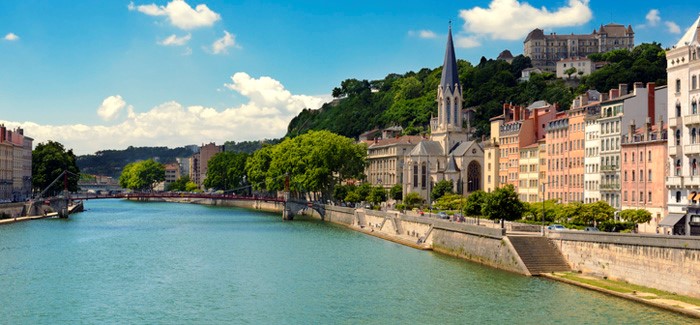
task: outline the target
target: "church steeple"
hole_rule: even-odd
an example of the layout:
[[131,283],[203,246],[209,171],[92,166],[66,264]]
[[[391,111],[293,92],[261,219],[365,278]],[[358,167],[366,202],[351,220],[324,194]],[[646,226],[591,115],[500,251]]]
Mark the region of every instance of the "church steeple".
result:
[[448,91],[451,93],[459,89],[461,93],[461,88],[459,83],[459,79],[456,59],[455,55],[453,42],[451,28],[451,23],[450,23],[444,60],[440,86],[441,85],[443,87],[443,91]]

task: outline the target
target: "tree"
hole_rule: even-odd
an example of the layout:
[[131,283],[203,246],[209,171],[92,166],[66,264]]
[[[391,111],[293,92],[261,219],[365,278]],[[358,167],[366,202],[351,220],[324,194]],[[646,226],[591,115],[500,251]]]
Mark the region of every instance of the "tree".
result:
[[189,175],[185,175],[170,183],[166,186],[166,190],[169,191],[185,191],[187,183],[191,181]]
[[254,152],[246,161],[245,168],[245,172],[248,178],[248,181],[251,185],[253,189],[258,191],[266,189],[267,175],[272,158],[271,156],[273,145],[263,145],[262,148]]
[[390,192],[389,196],[394,200],[400,201],[403,197],[403,189],[401,184],[395,184],[390,188]]
[[355,190],[355,186],[351,184],[346,184],[348,185],[339,185],[335,186],[333,193],[333,198],[337,201],[344,201],[348,194],[353,191]]
[[419,194],[415,192],[410,192],[412,193],[408,193],[404,199],[404,203],[407,209],[411,209],[415,207],[417,207],[423,204],[424,200]]
[[245,167],[248,154],[244,153],[226,152],[219,152],[210,159],[207,164],[207,174],[203,184],[207,188],[214,188],[218,190],[226,190],[242,186],[243,177],[245,176]]
[[451,180],[439,180],[432,189],[431,194],[431,198],[432,200],[436,200],[443,196],[447,194],[453,194],[453,181]]
[[637,224],[646,223],[650,221],[652,217],[650,212],[644,209],[625,209],[620,212],[620,218],[625,221]]
[[460,210],[464,206],[466,199],[462,196],[458,194],[446,194],[440,198],[435,201],[435,206],[437,209],[448,210]]
[[567,69],[563,72],[568,76],[569,80],[570,79],[572,74],[576,73],[577,71],[578,70],[574,67],[571,67]]
[[120,187],[141,191],[148,190],[152,192],[154,185],[165,180],[165,169],[164,165],[157,162],[152,159],[140,161],[131,163],[125,166],[119,179]]
[[524,204],[519,200],[514,188],[511,184],[507,184],[505,187],[498,188],[488,195],[482,207],[482,214],[488,218],[494,220],[502,219],[503,220],[516,220],[521,218],[524,210]]
[[[62,144],[54,141],[49,141],[46,143],[39,143],[32,152],[32,186],[36,192],[40,192],[47,188],[51,183],[65,171],[73,173],[67,177],[67,187],[68,191],[74,192],[78,190],[78,182],[79,178],[80,170],[76,163],[76,157],[72,149],[66,150]],[[62,191],[64,186],[64,181],[58,181],[45,193],[48,195],[54,195]]]
[[471,216],[478,216],[482,214],[482,208],[489,194],[481,190],[479,190],[469,194],[466,199],[465,206],[465,214]]
[[372,187],[367,197],[367,201],[368,201],[375,205],[380,203],[386,201],[387,195],[386,190],[380,185]]

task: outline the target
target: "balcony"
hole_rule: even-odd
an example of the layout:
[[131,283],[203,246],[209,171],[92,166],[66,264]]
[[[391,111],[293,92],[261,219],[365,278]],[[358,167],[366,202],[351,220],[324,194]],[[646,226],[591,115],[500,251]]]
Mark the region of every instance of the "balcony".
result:
[[600,187],[601,190],[619,190],[620,188],[620,184],[618,183],[611,183],[607,184],[601,184]]
[[602,165],[600,168],[601,171],[606,172],[613,172],[618,170],[618,166],[614,165]]
[[668,127],[673,128],[678,127],[679,125],[679,118],[675,117],[670,117],[668,120]]
[[696,115],[687,115],[683,117],[683,121],[685,125],[700,124],[700,115],[694,114]]
[[673,145],[668,147],[668,154],[671,156],[677,156],[679,153],[678,146]]
[[685,145],[684,148],[684,154],[689,155],[695,155],[700,154],[700,144],[692,144],[688,145]]
[[683,177],[679,176],[668,176],[670,177],[666,177],[666,185],[669,187],[683,187]]
[[694,175],[696,176],[685,176],[683,182],[685,186],[689,186],[700,187],[700,176]]

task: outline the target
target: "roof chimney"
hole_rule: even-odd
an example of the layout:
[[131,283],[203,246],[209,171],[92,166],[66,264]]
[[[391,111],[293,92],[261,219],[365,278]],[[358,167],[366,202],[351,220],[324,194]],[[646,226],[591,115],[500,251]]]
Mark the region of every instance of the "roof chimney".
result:
[[647,107],[648,109],[647,116],[650,117],[650,123],[654,125],[655,113],[655,84],[654,82],[650,82],[648,83],[647,84],[647,88],[648,102]]
[[618,97],[619,97],[619,89],[610,89],[609,92],[609,99],[612,100]]
[[629,142],[627,143],[631,143],[633,142],[633,138],[635,131],[636,127],[635,122],[634,120],[631,120],[629,128]]
[[513,119],[515,121],[519,121],[520,119],[520,107],[518,106],[515,106],[513,107],[512,108],[514,116]]
[[628,85],[623,83],[622,83],[618,85],[619,89],[619,96],[624,96],[628,94]]

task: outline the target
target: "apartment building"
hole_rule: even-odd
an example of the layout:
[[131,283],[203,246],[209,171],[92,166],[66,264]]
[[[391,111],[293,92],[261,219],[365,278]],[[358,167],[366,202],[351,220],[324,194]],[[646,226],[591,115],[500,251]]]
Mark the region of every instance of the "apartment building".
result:
[[700,158],[700,141],[698,134],[700,127],[700,115],[698,111],[698,101],[700,101],[700,89],[699,85],[700,73],[700,18],[698,18],[674,47],[666,52],[667,64],[667,78],[670,89],[667,94],[667,111],[669,118],[668,131],[671,136],[668,142],[668,165],[671,170],[666,182],[668,190],[668,215],[658,224],[668,233],[686,235],[700,235],[700,229],[700,175],[698,169],[698,162]]
[[33,139],[24,135],[24,130],[20,128],[13,130],[7,129],[4,125],[0,125],[0,201],[8,202],[13,201],[23,201],[31,197],[32,183],[31,185]]
[[538,142],[522,148],[520,150],[519,171],[518,176],[519,183],[518,188],[518,195],[520,200],[524,202],[537,202],[541,200],[540,193],[540,145]]
[[402,136],[385,139],[376,138],[368,145],[367,165],[365,169],[365,174],[369,182],[373,185],[381,185],[387,189],[397,184],[403,184],[404,167],[405,157],[423,138],[420,136]]
[[622,176],[621,188],[622,194],[622,209],[644,209],[650,212],[652,216],[651,222],[638,225],[638,231],[648,233],[659,233],[658,224],[667,213],[666,209],[667,201],[667,191],[665,187],[665,181],[666,167],[658,163],[667,160],[667,131],[663,121],[659,120],[655,126],[648,122],[642,127],[637,128],[634,124],[630,125],[628,132],[622,138],[621,151],[622,157],[621,168]]
[[491,192],[500,186],[499,178],[500,164],[500,150],[498,142],[500,138],[500,128],[505,120],[503,115],[501,115],[490,119],[490,140],[483,142],[484,146],[484,163],[485,165],[483,178],[484,180],[484,190],[487,192]]

